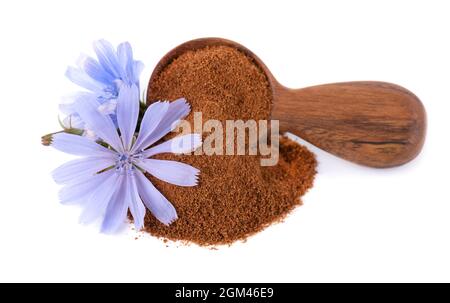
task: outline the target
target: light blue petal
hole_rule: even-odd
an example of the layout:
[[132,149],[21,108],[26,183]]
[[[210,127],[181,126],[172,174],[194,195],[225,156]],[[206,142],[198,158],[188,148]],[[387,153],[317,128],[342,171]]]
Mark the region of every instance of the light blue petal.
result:
[[150,148],[142,152],[142,157],[147,158],[157,154],[164,153],[178,153],[178,154],[190,152],[195,150],[202,145],[202,137],[198,134],[189,134],[176,137],[160,144]]
[[147,141],[152,136],[153,132],[161,122],[164,117],[170,106],[170,102],[155,102],[149,106],[144,114],[143,118],[141,122],[139,133],[137,139],[132,148],[133,153],[138,150],[143,149],[148,146]]
[[65,74],[67,78],[76,84],[93,92],[97,93],[102,91],[103,87],[103,85],[99,82],[93,79],[87,74],[83,71],[77,68],[72,67],[68,67]]
[[122,68],[125,72],[126,79],[121,79],[124,81],[129,85],[133,84],[133,55],[131,46],[128,42],[124,42],[120,44],[119,45],[117,49],[117,54],[118,60]]
[[180,120],[184,118],[188,115],[190,111],[190,107],[184,98],[181,98],[169,103],[169,107],[166,112],[164,116],[158,124],[156,128],[152,130],[151,134],[146,136],[144,140],[139,145],[138,149],[144,149],[156,142],[175,128]]
[[101,114],[106,115],[115,115],[117,107],[117,99],[110,99],[110,100],[103,102],[98,108],[98,110]]
[[99,172],[115,164],[115,159],[111,156],[109,157],[89,157],[77,159],[68,162],[55,169],[52,173],[52,176],[56,183],[61,184],[70,184],[79,183],[93,176]]
[[136,230],[142,229],[144,225],[144,219],[146,211],[145,207],[139,195],[135,178],[135,174],[131,174],[127,179],[128,185],[128,194],[127,192],[128,199],[128,203],[130,211],[133,217]]
[[106,71],[112,75],[117,79],[121,79],[121,78],[124,73],[124,71],[120,65],[118,61],[117,56],[113,47],[108,41],[102,39],[94,42],[93,46],[96,54],[98,58],[100,64]]
[[97,61],[90,57],[85,57],[80,64],[80,66],[85,72],[88,75],[93,79],[94,79],[98,82],[102,83],[107,86],[108,86],[112,85],[114,80],[115,80],[114,76],[104,69],[102,67]]
[[120,227],[124,224],[127,214],[128,209],[127,196],[128,189],[127,188],[129,182],[126,181],[130,176],[126,174],[121,176],[122,180],[107,206],[106,211],[101,228],[101,232],[110,234],[117,232]]
[[68,115],[75,113],[74,105],[75,103],[78,99],[91,96],[91,97],[95,98],[96,95],[91,92],[79,91],[80,92],[73,93],[62,97],[63,102],[59,104],[59,109],[63,114]]
[[62,123],[66,128],[70,128],[83,129],[84,127],[84,123],[81,119],[78,114],[75,113],[68,116],[63,119]]
[[136,161],[136,165],[159,179],[172,184],[180,186],[195,186],[198,182],[198,178],[199,170],[189,165],[180,162],[167,160],[149,159],[145,159],[137,162]]
[[120,64],[125,71],[129,62],[133,60],[132,50],[130,45],[129,42],[122,42],[124,43],[120,43],[117,48],[117,57]]
[[63,152],[75,155],[82,156],[114,156],[115,154],[113,151],[106,148],[87,138],[81,136],[65,133],[60,133],[53,135],[51,146]]
[[78,203],[82,204],[87,202],[92,194],[114,174],[115,174],[114,170],[109,170],[102,173],[94,175],[90,177],[85,179],[78,183],[67,185],[61,188],[59,192],[59,196],[60,202],[64,204],[73,203]]
[[73,103],[60,103],[58,107],[61,112],[66,115],[70,115],[75,113],[75,109],[73,107]]
[[139,112],[139,93],[138,88],[134,85],[130,86],[126,85],[122,85],[119,94],[117,101],[117,118],[118,124],[121,134],[122,141],[125,148],[125,150],[130,150],[132,141],[136,128]]
[[133,80],[132,78],[133,83],[137,84],[139,83],[140,75],[144,68],[144,64],[140,61],[134,61],[133,64]]
[[64,126],[68,128],[75,128],[84,129],[84,123],[76,112],[74,105],[77,99],[91,96],[89,97],[95,98],[94,94],[90,92],[78,92],[64,97],[64,102],[59,105],[59,110],[66,116],[63,121]]
[[141,198],[145,205],[159,221],[166,225],[170,224],[178,218],[176,211],[172,204],[166,199],[140,171],[136,170],[136,181],[139,193]]
[[102,139],[117,151],[119,152],[123,152],[123,148],[118,134],[115,126],[109,115],[104,115],[99,112],[98,109],[100,105],[94,98],[90,97],[85,97],[77,100],[74,106],[76,111],[85,123],[88,129],[92,130],[96,135]]
[[84,208],[82,213],[80,217],[80,222],[85,224],[90,223],[101,216],[103,216],[107,207],[113,196],[120,188],[122,184],[123,176],[115,172],[115,170],[110,170],[109,176],[101,185],[96,188],[89,198],[84,204]]

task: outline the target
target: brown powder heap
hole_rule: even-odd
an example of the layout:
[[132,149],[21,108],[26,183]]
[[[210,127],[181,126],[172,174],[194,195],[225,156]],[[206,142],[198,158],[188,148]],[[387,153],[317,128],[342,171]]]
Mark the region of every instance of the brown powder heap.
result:
[[[168,227],[160,223],[148,212],[145,218],[145,230],[153,235],[168,239],[189,241],[202,245],[228,244],[234,241],[243,239],[282,219],[294,208],[302,203],[300,197],[312,186],[315,173],[316,163],[314,155],[305,148],[285,138],[280,139],[280,162],[274,167],[260,167],[260,156],[208,156],[163,154],[156,158],[180,161],[201,169],[199,186],[191,187],[179,187],[159,180],[151,176],[148,177],[176,208],[179,219]],[[270,119],[272,95],[266,76],[246,55],[231,47],[216,46],[184,53],[168,65],[153,81],[149,90],[148,100],[174,100],[183,96],[191,104],[192,110],[187,120],[193,122],[193,112],[203,112],[203,122],[209,119],[226,120]]]

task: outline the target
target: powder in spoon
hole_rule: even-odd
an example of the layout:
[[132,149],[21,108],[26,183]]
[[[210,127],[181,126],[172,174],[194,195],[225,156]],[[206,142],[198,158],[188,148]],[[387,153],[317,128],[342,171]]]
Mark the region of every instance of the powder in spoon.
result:
[[[261,156],[223,155],[183,155],[163,154],[154,158],[180,161],[191,165],[201,170],[199,185],[194,187],[179,187],[148,176],[153,183],[175,207],[179,218],[169,226],[164,226],[148,213],[145,218],[145,232],[167,239],[194,242],[200,245],[228,244],[238,240],[242,240],[273,223],[281,220],[295,207],[302,204],[300,197],[312,186],[316,170],[316,161],[314,155],[305,148],[283,137],[280,140],[280,156],[278,165],[263,167],[259,164]],[[151,84],[147,101],[164,100],[173,100],[184,96],[191,105],[193,110],[186,120],[193,122],[193,112],[202,112],[204,121],[209,119],[226,120],[269,120],[270,116],[272,93],[266,76],[250,58],[238,50],[228,46],[213,46],[198,50],[185,52],[164,68]]]

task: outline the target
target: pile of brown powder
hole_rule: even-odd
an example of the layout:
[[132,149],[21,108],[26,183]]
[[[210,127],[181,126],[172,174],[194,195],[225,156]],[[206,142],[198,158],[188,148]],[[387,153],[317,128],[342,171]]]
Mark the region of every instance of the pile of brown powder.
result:
[[[207,156],[162,154],[158,158],[180,161],[191,165],[201,170],[199,185],[194,187],[179,187],[159,180],[151,176],[148,177],[176,208],[179,219],[167,227],[160,223],[148,212],[145,218],[145,230],[153,235],[168,239],[194,242],[201,245],[228,244],[237,240],[241,240],[284,218],[291,210],[302,203],[300,197],[312,186],[316,167],[315,156],[305,148],[285,138],[280,139],[280,162],[274,167],[260,167],[260,156]],[[184,53],[168,65],[153,81],[149,89],[148,102],[159,100],[174,100],[183,96],[192,105],[192,112],[186,119],[192,123],[194,111],[203,112],[203,122],[209,119],[226,120],[270,119],[272,95],[266,76],[245,54],[231,47],[215,46]]]

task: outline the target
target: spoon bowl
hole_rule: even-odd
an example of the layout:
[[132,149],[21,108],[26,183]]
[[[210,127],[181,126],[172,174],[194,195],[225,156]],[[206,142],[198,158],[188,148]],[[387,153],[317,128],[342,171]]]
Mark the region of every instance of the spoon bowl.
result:
[[[234,48],[247,55],[265,74],[271,88],[273,97],[271,115],[271,120],[279,120],[280,126],[280,131],[292,133],[320,148],[332,154],[352,162],[367,166],[381,168],[392,167],[404,164],[415,158],[421,150],[424,143],[426,130],[426,113],[421,101],[412,93],[403,87],[390,83],[374,81],[361,81],[326,84],[298,89],[287,88],[279,83],[260,59],[248,49],[238,43],[220,38],[202,38],[183,43],[170,51],[159,61],[152,74],[148,86],[150,91],[153,80],[175,59],[185,52],[213,46],[226,46]],[[148,104],[153,100],[147,100]]]

